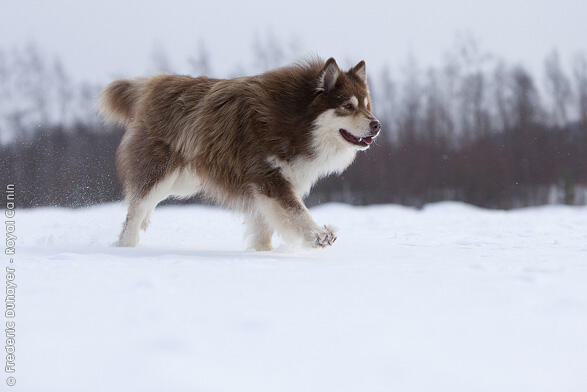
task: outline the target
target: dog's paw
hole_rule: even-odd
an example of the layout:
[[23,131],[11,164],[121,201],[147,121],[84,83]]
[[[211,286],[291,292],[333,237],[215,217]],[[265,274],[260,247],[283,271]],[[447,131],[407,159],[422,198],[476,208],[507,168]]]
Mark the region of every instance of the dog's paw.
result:
[[325,225],[316,232],[314,240],[313,247],[319,247],[323,248],[331,245],[337,240],[336,231],[332,226]]
[[119,247],[136,247],[138,244],[138,240],[120,239],[118,241],[114,243],[114,246]]
[[269,251],[273,250],[271,240],[267,241],[254,241],[250,242],[248,248],[246,249],[257,251]]

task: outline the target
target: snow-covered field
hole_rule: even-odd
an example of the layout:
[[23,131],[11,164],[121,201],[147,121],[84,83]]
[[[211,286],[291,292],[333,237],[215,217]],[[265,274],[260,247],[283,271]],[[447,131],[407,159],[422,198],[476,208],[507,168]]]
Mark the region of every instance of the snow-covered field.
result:
[[161,207],[155,211],[149,231],[143,234],[137,249],[121,249],[108,246],[116,239],[125,213],[122,203],[77,210],[49,208],[17,211],[16,308],[16,391],[387,391],[587,391],[587,208],[554,206],[513,211],[489,211],[455,203],[439,203],[420,211],[396,206],[359,207],[331,204],[311,210],[318,223],[331,223],[339,228],[339,239],[331,249],[289,250],[282,246],[273,252],[244,252],[243,227],[239,215],[205,206]]

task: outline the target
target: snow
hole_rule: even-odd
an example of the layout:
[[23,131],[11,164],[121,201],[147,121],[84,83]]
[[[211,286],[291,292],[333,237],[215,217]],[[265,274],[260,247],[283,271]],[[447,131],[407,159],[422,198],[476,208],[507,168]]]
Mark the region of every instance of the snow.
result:
[[244,251],[243,228],[239,215],[206,206],[167,206],[156,209],[149,232],[143,234],[137,249],[120,249],[109,246],[115,240],[125,213],[121,203],[76,210],[49,208],[17,211],[16,304],[16,391],[482,391],[587,391],[587,207],[552,206],[511,211],[490,211],[455,203],[438,203],[420,211],[398,206],[353,207],[331,203],[311,210],[317,221],[339,227],[339,239],[331,249],[297,250],[280,245],[275,252]]

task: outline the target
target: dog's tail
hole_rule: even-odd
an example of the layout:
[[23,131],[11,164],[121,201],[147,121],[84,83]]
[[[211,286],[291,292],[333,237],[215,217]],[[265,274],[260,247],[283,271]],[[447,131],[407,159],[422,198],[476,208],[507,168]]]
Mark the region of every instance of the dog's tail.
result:
[[111,83],[105,88],[101,94],[99,102],[99,111],[106,121],[116,122],[127,126],[133,119],[140,93],[143,81],[139,79],[134,80],[124,79],[120,79]]

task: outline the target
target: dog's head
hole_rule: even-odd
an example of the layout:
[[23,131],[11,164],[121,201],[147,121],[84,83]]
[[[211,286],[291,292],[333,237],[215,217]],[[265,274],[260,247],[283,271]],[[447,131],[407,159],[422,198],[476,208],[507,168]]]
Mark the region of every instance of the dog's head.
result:
[[320,107],[320,113],[315,121],[316,132],[320,134],[320,138],[339,143],[343,146],[360,150],[367,150],[381,130],[381,124],[372,113],[371,101],[367,81],[365,62],[361,61],[347,72],[341,71],[334,59],[330,58],[325,63],[319,75],[317,82],[317,96],[314,103]]

